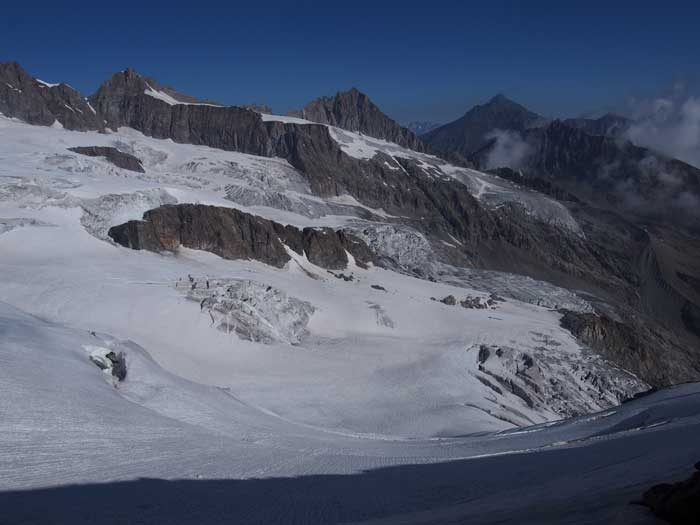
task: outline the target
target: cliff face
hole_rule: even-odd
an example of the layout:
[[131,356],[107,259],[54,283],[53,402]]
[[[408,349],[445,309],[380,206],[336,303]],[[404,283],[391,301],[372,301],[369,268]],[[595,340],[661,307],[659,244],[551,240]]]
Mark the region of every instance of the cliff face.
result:
[[348,91],[338,93],[332,97],[320,97],[307,104],[301,111],[293,112],[294,115],[318,123],[330,125],[355,132],[359,132],[369,136],[389,141],[417,151],[425,151],[425,145],[415,134],[408,129],[401,126],[382,112],[366,95],[355,88]]
[[633,320],[627,323],[618,322],[604,315],[600,316],[594,314],[565,311],[561,321],[562,326],[570,331],[576,338],[602,356],[643,378],[654,387],[662,387],[677,383],[697,380],[700,369],[700,358],[696,355],[685,351],[674,339],[672,334],[653,329]]
[[375,260],[374,255],[362,240],[348,233],[327,228],[305,228],[301,230],[229,208],[191,204],[163,206],[146,212],[142,221],[131,221],[111,228],[107,234],[120,245],[134,249],[154,251],[174,251],[181,246],[210,252],[226,259],[251,259],[282,268],[291,258],[285,249],[285,245],[301,255],[305,254],[312,263],[327,269],[344,269],[348,263],[347,251],[353,256],[359,265],[366,265]]
[[273,154],[266,128],[258,114],[248,109],[195,102],[193,98],[180,95],[131,70],[127,69],[110,77],[90,99],[93,106],[104,118],[110,128],[115,129],[121,126],[131,127],[155,138],[170,138],[176,142],[205,145],[217,148],[268,156]]
[[67,129],[83,131],[88,130],[103,130],[104,126],[102,120],[82,95],[66,84],[49,85],[32,77],[16,62],[0,63],[0,113],[10,117],[18,118],[30,124],[50,126],[57,122]]

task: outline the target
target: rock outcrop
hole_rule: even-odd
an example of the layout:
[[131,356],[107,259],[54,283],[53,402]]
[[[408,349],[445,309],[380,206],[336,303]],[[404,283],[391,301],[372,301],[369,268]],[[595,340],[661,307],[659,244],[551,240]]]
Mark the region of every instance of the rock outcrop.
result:
[[156,252],[177,250],[180,246],[210,252],[226,259],[251,259],[282,268],[291,258],[285,249],[285,245],[300,255],[306,255],[310,262],[327,269],[344,269],[348,263],[347,253],[351,254],[360,266],[374,261],[374,256],[364,242],[351,234],[327,228],[305,228],[301,230],[289,225],[284,225],[230,208],[190,204],[161,206],[145,213],[142,221],[131,221],[111,228],[108,234],[117,244],[134,249],[143,249]]
[[338,93],[331,97],[321,97],[312,101],[300,111],[292,112],[293,115],[315,122],[329,125],[355,132],[359,132],[369,136],[389,141],[417,151],[425,151],[425,146],[412,131],[403,127],[387,116],[371,101],[367,95],[354,88],[347,91]]
[[94,157],[103,157],[117,167],[131,171],[144,173],[145,171],[140,160],[136,157],[130,154],[122,152],[113,147],[86,146],[88,147],[79,147],[69,148],[69,150],[79,154]]
[[126,356],[124,352],[116,352],[103,348],[99,347],[92,351],[91,352],[89,358],[97,367],[113,376],[117,381],[121,381],[125,380],[127,373]]
[[0,63],[0,112],[6,116],[17,118],[31,124],[49,126],[53,125],[57,122],[67,129],[83,131],[88,130],[102,130],[104,126],[102,119],[81,94],[66,84],[48,84],[38,80],[31,76],[16,62]]
[[91,103],[104,118],[110,128],[115,129],[121,126],[128,126],[156,138],[169,138],[176,142],[205,145],[222,149],[269,156],[273,153],[263,122],[258,113],[247,109],[202,103],[161,86],[151,79],[141,76],[130,68],[112,76],[90,99]]
[[662,387],[677,383],[696,380],[700,372],[700,356],[688,353],[671,334],[631,319],[624,323],[612,319],[605,315],[567,311],[562,311],[561,326],[569,331],[580,341],[591,348],[598,354],[643,378],[646,382],[655,387]]
[[658,517],[674,525],[690,525],[697,524],[700,517],[700,461],[695,466],[696,470],[688,479],[675,483],[665,483],[653,486],[644,493],[639,503],[647,507]]
[[[611,365],[592,353],[559,353],[553,350],[562,344],[546,334],[532,331],[533,339],[539,344],[526,352],[510,346],[474,344],[467,348],[467,352],[476,363],[476,369],[471,372],[475,378],[499,397],[512,395],[521,400],[525,406],[551,411],[563,417],[571,417],[615,406],[635,393],[647,389],[647,385],[627,372]],[[510,405],[501,416],[514,423],[523,424],[524,415],[509,403],[503,403],[503,407]]]

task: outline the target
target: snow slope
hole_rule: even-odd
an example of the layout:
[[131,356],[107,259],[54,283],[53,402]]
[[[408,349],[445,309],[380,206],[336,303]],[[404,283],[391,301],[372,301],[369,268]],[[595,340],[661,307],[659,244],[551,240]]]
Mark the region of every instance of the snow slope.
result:
[[[94,523],[191,523],[246,522],[325,523],[387,519],[392,523],[498,522],[514,520],[520,523],[654,523],[643,510],[629,505],[650,483],[685,476],[697,456],[697,434],[700,429],[700,386],[678,386],[603,413],[519,430],[452,438],[411,440],[340,432],[297,423],[241,400],[232,390],[193,383],[164,370],[138,345],[100,333],[73,329],[30,316],[2,302],[0,306],[0,413],[0,472],[0,501],[4,523]],[[117,386],[87,358],[94,347],[125,352],[130,375]]]
[[[76,327],[102,331],[139,342],[170,371],[204,383],[233,388],[242,398],[296,421],[347,431],[409,436],[450,435],[536,423],[605,408],[646,386],[582,349],[558,323],[559,313],[511,299],[485,310],[445,306],[431,297],[488,297],[488,291],[422,281],[384,270],[351,268],[354,279],[346,282],[296,256],[283,271],[259,263],[224,261],[208,254],[183,250],[175,257],[121,249],[106,241],[109,226],[140,217],[145,210],[172,202],[200,202],[234,206],[280,221],[303,226],[357,224],[358,217],[338,215],[309,216],[268,206],[240,206],[225,198],[227,183],[253,187],[262,171],[265,185],[296,196],[306,191],[297,173],[279,159],[266,159],[146,138],[127,129],[115,134],[77,133],[3,122],[4,163],[0,167],[1,216],[30,225],[0,235],[2,286],[0,298],[29,312]],[[282,326],[247,328],[251,321],[240,318],[232,325],[229,312],[242,304],[240,295],[227,305],[203,308],[201,301],[221,301],[200,296],[191,301],[178,285],[189,277],[233,283],[247,280],[263,290],[270,286],[292,301],[308,304],[313,313],[305,324],[290,331]],[[65,152],[68,146],[93,143],[118,145],[144,159],[145,175],[121,170],[99,160]],[[488,363],[478,362],[479,346],[491,347],[494,355]],[[256,316],[255,324],[271,323],[268,318]],[[604,391],[594,383],[619,385]],[[55,227],[32,227],[29,220]],[[358,208],[351,200],[341,210]],[[276,313],[271,324],[282,322]],[[387,290],[371,289],[373,283]]]
[[[31,126],[0,117],[0,473],[0,507],[11,509],[10,521],[44,521],[50,511],[57,522],[89,522],[96,505],[108,510],[109,519],[124,521],[127,509],[141,509],[143,522],[162,521],[316,522],[359,521],[402,514],[407,522],[423,520],[421,512],[439,508],[445,519],[520,512],[526,504],[551,513],[579,493],[590,502],[613,490],[596,512],[615,512],[646,483],[689,463],[694,441],[687,437],[698,426],[698,387],[680,387],[613,410],[621,399],[646,387],[642,382],[584,349],[560,325],[555,306],[590,307],[571,292],[512,275],[451,269],[439,283],[380,268],[361,269],[352,262],[341,272],[329,272],[290,251],[292,259],[282,270],[251,261],[226,261],[208,253],[182,249],[173,255],[134,251],[114,245],[105,234],[109,228],[162,204],[186,202],[229,206],[295,226],[348,227],[361,233],[371,246],[403,267],[432,258],[429,243],[410,228],[391,225],[382,210],[368,210],[349,197],[324,200],[312,195],[303,177],[284,161],[152,139],[128,129],[104,134]],[[121,170],[103,159],[79,156],[66,148],[92,145],[117,147],[142,159],[145,174]],[[261,480],[250,485],[184,485],[180,496],[138,485],[141,477],[192,480]],[[128,375],[117,383],[91,362],[90,355],[106,355],[110,350],[126,353]],[[95,485],[97,500],[74,495],[66,485],[102,483],[130,479],[126,485]],[[211,494],[232,491],[230,496],[198,508],[200,486]],[[666,441],[674,445],[646,464],[642,451]],[[561,480],[569,482],[558,503],[549,492]],[[131,503],[118,506],[105,490],[115,489]],[[503,473],[510,468],[523,473],[529,483]],[[561,418],[603,410],[610,411],[561,422]],[[586,465],[586,477],[572,472],[576,464]],[[465,504],[474,497],[480,501],[479,510]],[[631,468],[635,475],[633,484],[622,474]],[[143,500],[143,493],[153,494],[154,506]],[[439,301],[452,294],[457,305]],[[515,501],[503,508],[499,496]],[[35,488],[63,486],[43,493]]]

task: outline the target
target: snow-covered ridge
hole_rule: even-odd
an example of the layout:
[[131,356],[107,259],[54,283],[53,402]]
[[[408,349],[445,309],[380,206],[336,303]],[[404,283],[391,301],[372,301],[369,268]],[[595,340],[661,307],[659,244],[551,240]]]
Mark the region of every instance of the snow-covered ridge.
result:
[[317,123],[300,118],[296,117],[279,115],[268,114],[264,113],[260,113],[261,118],[265,122],[278,122],[296,124],[306,125],[311,124],[319,125]]
[[147,95],[162,101],[170,105],[191,105],[219,107],[224,107],[218,105],[207,103],[185,102],[178,100],[164,91],[155,89],[146,82],[147,89],[143,92]]
[[[526,212],[540,220],[569,230],[581,236],[583,231],[566,207],[552,198],[538,192],[519,187],[511,182],[493,175],[466,168],[457,167],[436,156],[411,150],[388,141],[330,126],[326,126],[331,137],[347,155],[360,160],[369,160],[381,153],[392,158],[394,163],[384,162],[387,168],[395,171],[404,170],[396,159],[408,159],[416,162],[427,177],[447,177],[456,179],[463,183],[473,195],[488,207],[495,208],[506,202],[513,202],[521,205]],[[300,124],[315,124],[303,119],[274,115],[260,114],[264,121],[275,121]]]
[[60,83],[49,83],[44,81],[37,78],[36,81],[40,84],[45,87],[49,87],[50,88],[55,87],[60,85]]

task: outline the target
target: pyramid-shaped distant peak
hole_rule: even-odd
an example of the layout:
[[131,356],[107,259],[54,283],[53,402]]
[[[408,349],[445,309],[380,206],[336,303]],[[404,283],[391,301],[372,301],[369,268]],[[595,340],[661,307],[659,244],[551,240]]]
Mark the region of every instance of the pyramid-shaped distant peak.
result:
[[491,104],[514,103],[516,103],[510,99],[502,93],[498,93],[490,99],[488,103]]
[[493,97],[485,104],[475,107],[488,108],[495,108],[500,110],[504,110],[519,111],[531,113],[526,107],[519,103],[509,98],[505,94],[499,93]]

